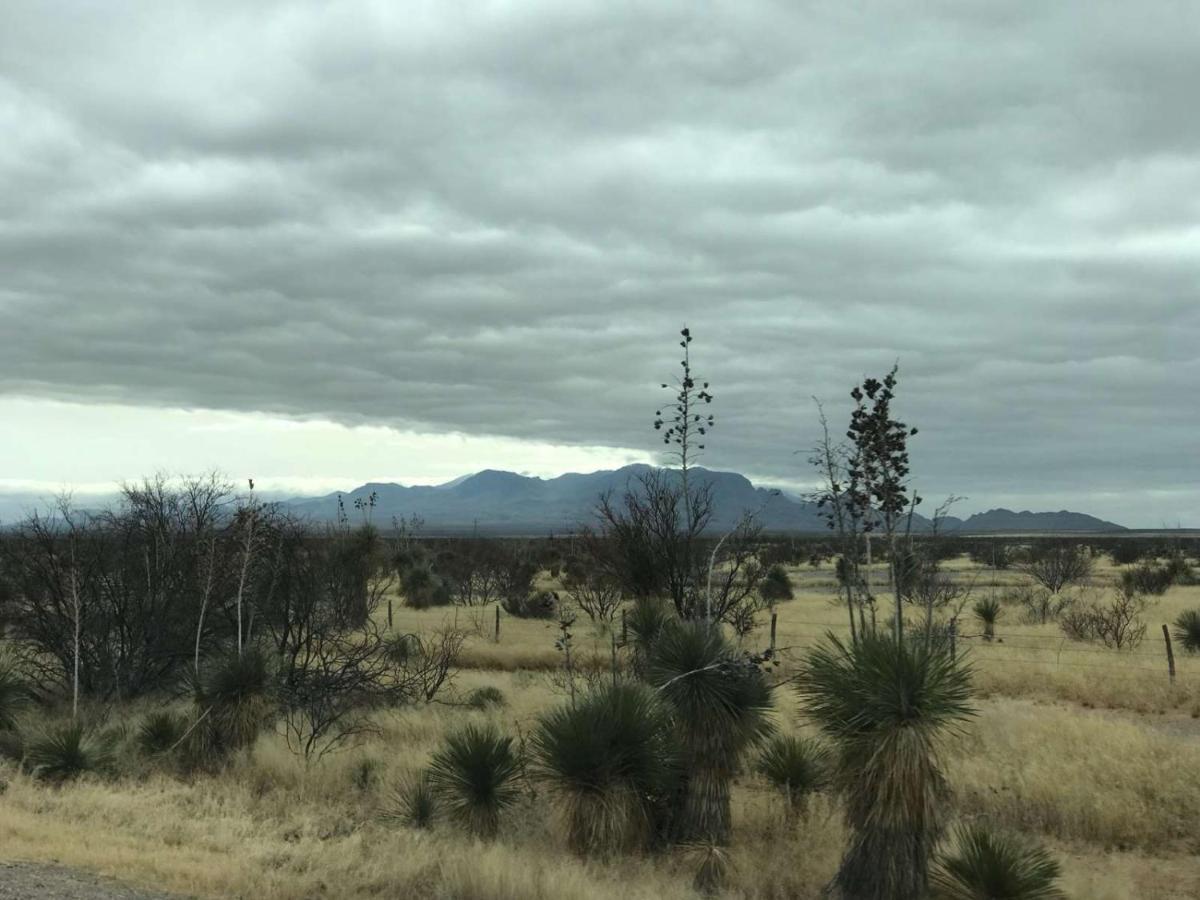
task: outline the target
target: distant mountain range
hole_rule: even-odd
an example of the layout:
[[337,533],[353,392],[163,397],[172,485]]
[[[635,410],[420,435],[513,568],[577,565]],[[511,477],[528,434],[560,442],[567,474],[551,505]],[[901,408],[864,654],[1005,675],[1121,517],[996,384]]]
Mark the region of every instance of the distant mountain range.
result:
[[[478,529],[481,533],[530,535],[569,531],[594,522],[593,512],[600,495],[610,491],[619,496],[634,479],[651,468],[642,464],[584,474],[571,473],[546,480],[505,471],[486,470],[437,486],[407,486],[391,483],[369,483],[340,495],[348,514],[355,515],[354,501],[377,494],[373,518],[378,524],[389,523],[393,517],[418,516],[429,532],[460,533]],[[773,490],[757,487],[739,473],[693,469],[693,478],[712,486],[715,511],[713,530],[728,530],[746,510],[758,510],[761,522],[768,531],[823,532],[828,529],[815,504]],[[998,509],[961,519],[947,516],[942,530],[970,533],[997,532],[1097,532],[1126,530],[1122,526],[1083,514],[1068,511],[1035,513]],[[317,520],[335,520],[339,493],[312,498],[294,498],[284,502],[294,511]],[[928,531],[929,521],[920,515],[914,518],[915,528]]]

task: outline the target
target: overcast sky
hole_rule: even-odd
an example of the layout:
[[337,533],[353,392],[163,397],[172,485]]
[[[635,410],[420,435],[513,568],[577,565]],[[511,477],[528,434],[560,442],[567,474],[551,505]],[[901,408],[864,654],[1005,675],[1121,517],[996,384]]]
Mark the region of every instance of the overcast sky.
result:
[[212,468],[304,493],[380,479],[432,483],[487,466],[548,475],[653,458],[653,416],[677,360],[677,329],[692,327],[697,372],[712,383],[718,421],[703,463],[778,484],[803,485],[816,426],[812,394],[841,422],[855,381],[901,362],[898,414],[922,430],[910,448],[922,493],[967,495],[960,514],[994,506],[1079,509],[1134,526],[1200,525],[1200,115],[1200,4],[1181,2],[620,3],[76,2],[5,0],[0,6],[0,390],[0,490],[94,489],[154,471]]

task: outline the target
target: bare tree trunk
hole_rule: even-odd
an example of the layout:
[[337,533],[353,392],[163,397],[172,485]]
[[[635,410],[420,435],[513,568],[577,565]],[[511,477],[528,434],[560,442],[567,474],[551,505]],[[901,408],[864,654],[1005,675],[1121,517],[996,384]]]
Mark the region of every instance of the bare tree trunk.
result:
[[244,593],[253,547],[253,540],[256,511],[253,505],[248,515],[248,521],[243,545],[242,562],[236,599],[237,631],[237,651],[240,659],[243,652],[243,641],[242,610]]
[[72,718],[77,719],[78,711],[80,668],[81,612],[75,551],[74,537],[72,535],[70,548],[71,556],[71,586],[74,624],[73,633],[73,658],[72,703]]
[[214,576],[216,539],[214,535],[210,545],[210,557],[206,583],[198,618],[194,655],[194,671],[198,678],[200,673],[200,650],[203,627],[208,603],[210,598]]

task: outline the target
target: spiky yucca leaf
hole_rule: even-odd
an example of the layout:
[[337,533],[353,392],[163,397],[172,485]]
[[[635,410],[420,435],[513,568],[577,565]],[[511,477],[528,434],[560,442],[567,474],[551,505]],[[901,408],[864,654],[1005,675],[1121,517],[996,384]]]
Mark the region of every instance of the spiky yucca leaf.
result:
[[780,734],[768,742],[758,760],[756,768],[771,784],[785,794],[793,810],[802,810],[809,796],[827,786],[830,776],[830,754],[827,748],[813,739]]
[[32,694],[28,684],[13,664],[6,660],[0,660],[0,731],[17,730],[17,715],[32,702]]
[[992,830],[982,825],[977,824],[962,828],[957,832],[954,851],[943,855],[931,875],[932,893],[937,900],[1062,900],[1067,895],[1056,885],[1061,870],[1058,862],[1044,849],[1014,835]]
[[568,844],[578,853],[613,850],[644,843],[650,835],[654,804],[667,793],[674,771],[670,742],[671,724],[668,712],[652,690],[641,684],[621,683],[600,687],[574,706],[567,704],[544,715],[532,737],[540,775],[556,792],[568,818]]
[[1175,638],[1185,650],[1190,653],[1200,652],[1200,610],[1193,609],[1182,612],[1175,620]]
[[926,889],[929,860],[942,827],[943,809],[949,790],[939,760],[940,740],[970,717],[970,673],[939,641],[910,640],[900,645],[887,635],[866,635],[849,647],[833,637],[809,652],[797,683],[809,717],[824,731],[834,746],[834,785],[845,797],[847,822],[851,830],[850,844],[835,880],[845,896],[884,899],[899,896],[920,896]]
[[72,722],[51,729],[30,743],[26,751],[25,762],[31,773],[41,779],[51,781],[66,781],[84,774],[100,772],[109,768],[112,762],[111,749],[108,743],[91,733],[80,723]]
[[434,754],[429,769],[429,780],[435,794],[448,814],[474,834],[488,838],[496,833],[501,815],[517,798],[518,791],[515,780],[519,770],[519,762],[512,749],[512,738],[503,735],[492,725],[482,726],[472,724],[448,735],[443,746]]

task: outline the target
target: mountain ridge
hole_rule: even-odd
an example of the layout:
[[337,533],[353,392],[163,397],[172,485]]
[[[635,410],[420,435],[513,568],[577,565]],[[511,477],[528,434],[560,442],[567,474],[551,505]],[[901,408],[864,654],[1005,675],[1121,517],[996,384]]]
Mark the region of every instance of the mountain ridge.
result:
[[[413,515],[423,520],[426,528],[450,533],[477,530],[493,533],[539,534],[572,530],[594,521],[594,509],[601,496],[608,492],[619,494],[632,479],[654,468],[640,462],[615,469],[542,478],[489,468],[439,485],[407,486],[395,483],[370,482],[347,492],[336,492],[316,497],[294,497],[283,502],[294,511],[317,520],[333,520],[337,514],[337,499],[341,495],[345,507],[376,492],[374,515],[379,522]],[[715,511],[711,530],[729,530],[745,511],[757,511],[765,530],[815,533],[829,530],[816,504],[775,489],[756,486],[741,473],[695,468],[692,476],[712,487]],[[1081,513],[1068,511],[1048,512],[1014,511],[1000,508],[974,514],[965,519],[948,517],[942,521],[942,531],[962,533],[1017,532],[1115,532],[1127,530],[1123,526]],[[915,530],[928,531],[932,523],[920,515],[914,517]]]

